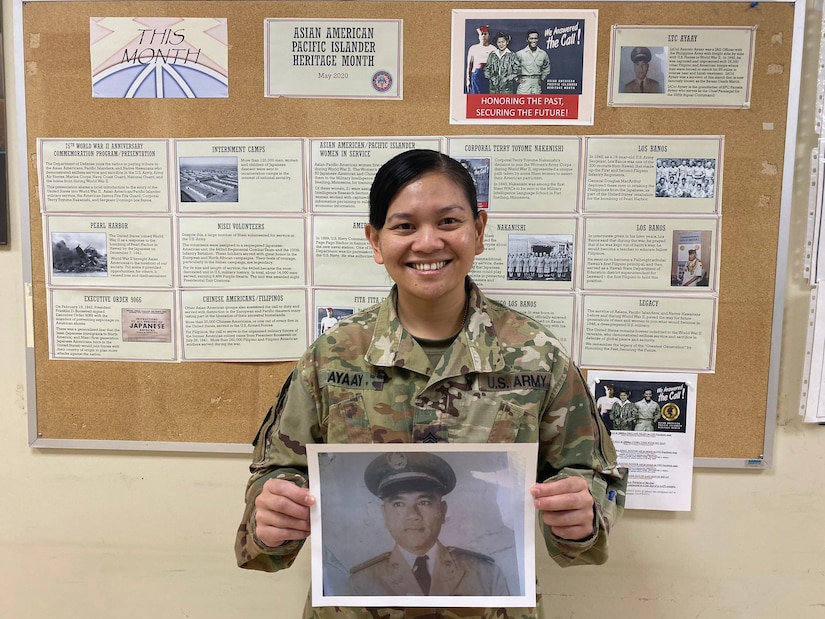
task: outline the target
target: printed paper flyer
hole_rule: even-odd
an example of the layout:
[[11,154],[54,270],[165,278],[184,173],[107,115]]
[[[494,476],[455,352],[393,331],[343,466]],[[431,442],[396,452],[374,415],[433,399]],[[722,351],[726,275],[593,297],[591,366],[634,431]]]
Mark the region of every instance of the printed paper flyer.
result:
[[91,17],[90,22],[90,48],[93,97],[111,98],[228,98],[228,53],[227,20],[223,18],[173,17]]
[[173,252],[172,221],[165,217],[131,216],[66,216],[52,215],[44,217],[44,241],[52,268],[47,272],[49,284],[70,287],[173,287]]
[[475,182],[479,208],[485,208],[492,212],[555,213],[575,213],[578,202],[579,159],[581,142],[578,137],[550,136],[477,136],[448,138],[448,154],[459,161],[471,174]]
[[349,137],[345,138],[309,138],[309,158],[311,211],[317,213],[366,213],[370,186],[379,167],[396,155],[409,149],[421,149],[442,150],[442,139],[430,137],[417,138],[411,137]]
[[610,433],[617,452],[619,466],[628,468],[629,473],[626,500],[626,508],[631,509],[689,511],[691,507],[695,425],[697,376],[693,374],[611,372],[589,371],[588,383],[596,401],[598,411]]
[[[370,185],[377,169],[397,152],[423,147],[449,154],[466,169],[476,190],[476,205],[487,219],[482,252],[476,256],[470,274],[489,296],[546,324],[581,367],[620,370],[714,372],[716,319],[721,267],[722,136],[345,136],[302,138],[227,137],[203,139],[45,138],[37,139],[38,183],[43,202],[42,220],[45,278],[51,304],[50,350],[53,358],[179,361],[218,360],[234,362],[295,359],[314,340],[346,317],[384,299],[393,282],[375,258],[365,234]],[[84,348],[81,337],[95,338],[94,317],[117,324],[117,346],[104,339]],[[665,180],[676,186],[707,187],[712,196],[657,195],[656,186]],[[70,316],[76,307],[91,318],[82,326]]]
[[584,224],[583,288],[591,290],[653,290],[677,292],[706,292],[715,290],[719,263],[718,256],[719,220],[715,218],[684,218],[648,217],[623,219],[609,218],[586,218]]
[[182,360],[190,360],[281,361],[298,358],[304,351],[307,342],[306,291],[302,289],[257,289],[184,290],[180,292],[182,311]]
[[142,361],[175,361],[177,357],[174,292],[170,291],[115,289],[55,289],[48,290],[49,312],[49,351],[51,359],[80,359]]
[[715,363],[717,299],[712,297],[606,295],[584,295],[579,339],[580,351],[578,358],[580,367],[622,370],[707,372],[712,370]]
[[37,155],[41,210],[52,212],[104,211],[109,212],[166,212],[170,209],[169,190],[169,140],[151,139],[94,139],[76,138],[68,140],[40,138]]
[[595,64],[598,11],[546,10],[461,10],[453,10],[451,53],[450,124],[588,125],[593,123],[595,82]]
[[756,26],[738,27],[631,26],[615,25],[611,31],[611,70],[608,91],[608,105],[625,106],[750,108]]
[[721,189],[724,136],[593,136],[585,138],[586,171],[585,175],[584,208],[585,212],[670,213],[717,213],[721,208]]
[[403,35],[403,22],[399,20],[313,19],[273,19],[265,19],[265,97],[285,96],[360,99],[402,99]]
[[228,210],[235,212],[300,213],[304,208],[303,140],[289,138],[250,138],[246,139],[188,139],[174,141],[174,159],[177,165],[177,204],[180,212],[222,212]]

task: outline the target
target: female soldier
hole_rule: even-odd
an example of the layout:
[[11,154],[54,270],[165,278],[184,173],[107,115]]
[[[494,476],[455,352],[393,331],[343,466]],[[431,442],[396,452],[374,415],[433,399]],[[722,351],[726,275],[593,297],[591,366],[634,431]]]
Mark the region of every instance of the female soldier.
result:
[[[236,541],[236,556],[240,567],[274,571],[290,566],[310,530],[310,506],[315,501],[308,488],[305,443],[484,442],[539,442],[538,482],[530,489],[536,509],[540,510],[546,545],[552,557],[563,566],[606,561],[608,533],[623,509],[626,471],[616,468],[614,448],[596,413],[586,383],[552,333],[528,317],[486,297],[468,277],[475,255],[482,252],[487,213],[478,210],[473,179],[458,162],[433,150],[412,150],[397,155],[380,168],[371,187],[369,222],[365,232],[376,260],[396,283],[384,302],[339,321],[337,328],[319,337],[302,356],[257,435],[244,515]],[[405,617],[405,609],[312,608],[308,600],[304,617],[316,619],[334,617],[395,619]],[[541,617],[540,599],[536,609],[440,609],[438,617],[517,618]]]

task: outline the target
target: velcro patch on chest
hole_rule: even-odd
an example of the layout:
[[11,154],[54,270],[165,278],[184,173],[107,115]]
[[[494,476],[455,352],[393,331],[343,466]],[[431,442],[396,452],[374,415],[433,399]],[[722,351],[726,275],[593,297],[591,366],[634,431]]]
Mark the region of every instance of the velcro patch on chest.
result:
[[479,388],[484,391],[506,391],[522,389],[541,390],[548,390],[550,387],[550,375],[542,373],[521,373],[517,374],[490,374],[479,377]]
[[322,386],[333,386],[378,391],[382,391],[386,377],[382,374],[376,374],[369,372],[337,371],[336,370],[326,370],[321,372]]

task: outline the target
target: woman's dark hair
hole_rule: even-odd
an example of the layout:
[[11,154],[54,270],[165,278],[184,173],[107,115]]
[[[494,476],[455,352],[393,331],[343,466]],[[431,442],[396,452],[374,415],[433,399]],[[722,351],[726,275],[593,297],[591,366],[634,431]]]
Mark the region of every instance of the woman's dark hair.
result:
[[478,217],[477,195],[473,177],[457,160],[436,151],[424,149],[415,149],[400,153],[388,161],[378,170],[371,186],[369,198],[369,223],[376,230],[383,228],[390,204],[401,190],[411,182],[428,173],[438,173],[447,177],[463,190],[470,206],[474,218]]

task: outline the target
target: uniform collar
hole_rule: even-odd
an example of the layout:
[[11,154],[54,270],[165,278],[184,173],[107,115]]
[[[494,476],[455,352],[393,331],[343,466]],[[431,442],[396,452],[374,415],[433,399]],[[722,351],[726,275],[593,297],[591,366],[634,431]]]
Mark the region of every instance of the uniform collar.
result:
[[469,305],[465,324],[453,343],[445,362],[433,371],[424,351],[400,323],[396,310],[397,296],[397,287],[393,286],[392,290],[379,309],[372,340],[364,358],[371,365],[389,367],[394,366],[408,369],[440,380],[473,372],[491,372],[504,368],[504,361],[501,354],[496,330],[488,313],[488,300],[468,276],[466,283],[469,294]]

